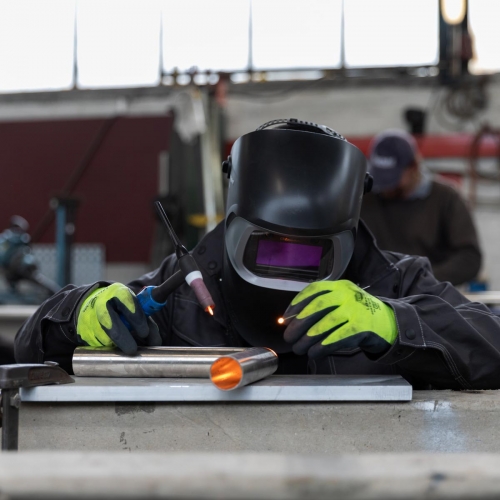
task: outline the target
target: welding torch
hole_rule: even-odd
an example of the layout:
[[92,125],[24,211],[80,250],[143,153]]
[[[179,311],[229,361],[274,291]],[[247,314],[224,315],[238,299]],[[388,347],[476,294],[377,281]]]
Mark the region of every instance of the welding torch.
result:
[[[136,296],[143,311],[146,316],[150,316],[161,309],[166,305],[168,296],[185,282],[191,287],[198,301],[203,309],[213,317],[215,304],[203,280],[203,277],[194,258],[180,241],[173,228],[160,202],[158,200],[155,204],[156,209],[170,236],[174,244],[176,255],[180,269],[159,286],[147,286],[140,291]],[[128,322],[121,314],[121,318],[127,327],[131,327]]]

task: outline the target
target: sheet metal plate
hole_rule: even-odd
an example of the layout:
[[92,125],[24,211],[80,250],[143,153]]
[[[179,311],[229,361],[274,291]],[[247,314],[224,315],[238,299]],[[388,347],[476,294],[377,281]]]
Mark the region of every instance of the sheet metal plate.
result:
[[222,391],[213,386],[209,380],[181,378],[135,378],[103,378],[75,377],[75,383],[61,386],[44,386],[32,388],[20,388],[21,402],[121,402],[125,401],[134,402],[263,402],[346,401],[412,401],[412,386],[399,375],[350,376],[334,375],[275,375],[240,389],[228,392]]

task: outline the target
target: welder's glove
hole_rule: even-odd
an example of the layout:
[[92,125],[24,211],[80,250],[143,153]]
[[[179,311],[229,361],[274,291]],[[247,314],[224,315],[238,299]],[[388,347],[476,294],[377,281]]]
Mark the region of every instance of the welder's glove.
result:
[[286,327],[284,334],[285,341],[293,344],[293,351],[297,354],[307,354],[313,359],[333,354],[339,350],[359,348],[376,356],[387,351],[397,338],[397,326],[393,310],[377,298],[369,294],[348,280],[322,281],[311,283],[294,298],[284,315]]
[[[134,293],[124,285],[117,282],[104,288],[97,289],[86,298],[80,310],[77,322],[77,333],[86,344],[93,347],[116,346],[128,355],[135,354],[137,350],[137,338],[142,345],[161,345],[162,343],[157,324],[152,319],[146,317]],[[121,318],[125,318],[129,323],[130,331]]]

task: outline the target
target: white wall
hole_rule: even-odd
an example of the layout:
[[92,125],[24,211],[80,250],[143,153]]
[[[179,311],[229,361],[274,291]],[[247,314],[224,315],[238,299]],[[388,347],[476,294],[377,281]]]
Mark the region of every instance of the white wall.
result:
[[[230,95],[227,102],[228,133],[233,139],[254,129],[267,121],[278,118],[298,118],[326,125],[336,130],[343,135],[370,135],[386,128],[406,127],[402,116],[404,108],[411,106],[430,108],[430,117],[427,129],[429,133],[452,133],[440,126],[435,117],[436,102],[443,91],[428,87],[406,86],[384,86],[367,87],[339,88],[303,91],[271,98]],[[480,116],[479,120],[485,120],[500,127],[500,84],[494,84],[488,88],[489,104],[488,111]],[[475,130],[475,124],[465,127],[470,131]]]

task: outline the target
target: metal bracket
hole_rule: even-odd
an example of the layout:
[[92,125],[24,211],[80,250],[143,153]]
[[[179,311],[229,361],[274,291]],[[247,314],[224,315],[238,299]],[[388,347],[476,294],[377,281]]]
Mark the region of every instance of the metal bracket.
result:
[[19,393],[16,394],[10,397],[10,405],[14,408],[19,409],[20,405],[20,398]]
[[17,364],[0,366],[0,378],[1,400],[2,416],[1,420],[2,432],[2,450],[18,450],[19,417],[20,400],[19,391],[19,387],[31,387],[52,384],[62,384],[71,383],[75,381],[56,363],[50,361],[45,364]]

